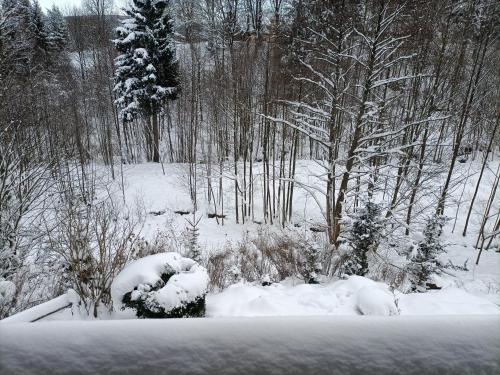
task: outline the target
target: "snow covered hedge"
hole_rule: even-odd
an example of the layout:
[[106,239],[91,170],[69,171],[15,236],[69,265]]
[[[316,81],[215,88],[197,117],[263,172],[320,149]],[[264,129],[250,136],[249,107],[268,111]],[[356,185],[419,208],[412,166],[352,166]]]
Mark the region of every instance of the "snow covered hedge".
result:
[[206,269],[191,259],[183,257],[175,251],[148,256],[135,261],[126,266],[117,276],[111,285],[111,292],[114,308],[117,310],[134,309],[138,318],[168,318],[191,317],[202,317],[205,313],[205,300],[209,279]]

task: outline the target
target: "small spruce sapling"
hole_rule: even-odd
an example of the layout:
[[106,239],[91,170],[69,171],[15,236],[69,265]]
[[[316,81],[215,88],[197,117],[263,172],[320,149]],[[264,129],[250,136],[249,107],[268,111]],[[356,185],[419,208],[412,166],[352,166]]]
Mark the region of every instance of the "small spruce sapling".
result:
[[201,216],[196,219],[196,214],[197,213],[193,212],[193,216],[191,220],[186,218],[188,224],[187,231],[187,242],[189,253],[189,257],[199,263],[201,260],[201,250],[198,241],[199,234],[199,230],[198,225],[201,219]]
[[445,246],[441,243],[440,238],[442,233],[442,229],[446,221],[445,217],[440,215],[436,215],[428,218],[423,234],[424,238],[419,242],[414,252],[411,256],[411,262],[408,268],[411,275],[411,291],[415,292],[424,292],[429,289],[439,289],[432,281],[432,276],[441,273],[444,266],[437,258],[439,254],[445,252]]
[[368,272],[369,268],[368,259],[368,251],[376,251],[380,242],[382,236],[383,224],[380,214],[380,206],[368,200],[366,205],[356,213],[350,231],[349,244],[352,249],[344,265],[343,272],[348,275],[352,275],[365,276]]
[[322,272],[322,267],[320,259],[321,251],[319,246],[315,241],[310,243],[306,243],[304,247],[304,261],[302,274],[306,283],[311,284],[319,284],[318,278],[318,274]]

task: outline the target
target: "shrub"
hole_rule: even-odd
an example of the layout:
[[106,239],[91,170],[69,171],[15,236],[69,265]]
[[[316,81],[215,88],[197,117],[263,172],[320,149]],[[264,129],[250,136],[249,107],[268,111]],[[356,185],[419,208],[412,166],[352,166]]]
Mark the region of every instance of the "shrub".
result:
[[192,259],[186,258],[175,252],[169,252],[152,255],[132,262],[115,278],[111,287],[114,307],[122,310],[129,308],[134,309],[138,318],[167,318],[202,317],[205,313],[205,297],[209,281],[207,271]]

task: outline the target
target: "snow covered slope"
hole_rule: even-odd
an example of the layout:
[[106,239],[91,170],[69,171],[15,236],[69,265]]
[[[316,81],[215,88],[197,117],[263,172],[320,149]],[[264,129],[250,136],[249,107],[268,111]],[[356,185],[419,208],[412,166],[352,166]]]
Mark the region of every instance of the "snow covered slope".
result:
[[440,374],[498,374],[500,370],[500,316],[434,317],[347,317],[192,319],[73,322],[46,322],[35,324],[0,324],[0,373],[4,375],[17,374],[101,374],[105,373],[150,375],[157,374],[337,374]]

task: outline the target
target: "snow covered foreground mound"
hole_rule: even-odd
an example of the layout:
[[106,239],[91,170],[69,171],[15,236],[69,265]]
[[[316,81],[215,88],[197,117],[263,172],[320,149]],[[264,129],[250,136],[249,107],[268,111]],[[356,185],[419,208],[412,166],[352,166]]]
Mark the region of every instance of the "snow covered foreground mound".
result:
[[500,374],[500,316],[412,317],[337,317],[182,319],[75,322],[44,322],[36,324],[17,323],[0,325],[0,373],[4,375],[41,374],[148,374],[212,374],[216,375],[237,374],[315,375],[328,374],[384,375],[397,374],[482,374]]
[[207,316],[216,317],[243,316],[291,316],[324,315],[397,315],[398,311],[394,296],[387,285],[361,276],[351,276],[347,279],[335,281],[327,284],[312,285],[308,284],[290,285],[286,281],[266,287],[244,283],[239,283],[231,286],[221,293],[207,296]]
[[209,280],[207,270],[191,259],[186,258],[175,252],[169,252],[148,256],[130,263],[118,274],[111,286],[111,293],[115,310],[119,311],[131,308],[135,310],[138,317],[145,318],[161,318],[203,316],[205,309],[205,297]]
[[425,293],[414,293],[404,294],[396,290],[392,293],[387,285],[364,277],[356,276],[351,276],[347,279],[327,282],[317,285],[304,284],[300,282],[297,284],[291,279],[264,287],[260,285],[242,282],[232,285],[220,293],[207,295],[207,317],[301,316],[344,315],[479,315],[500,315],[500,307],[488,300],[451,286],[442,289]]
[[357,293],[356,297],[358,310],[364,315],[398,315],[399,312],[395,303],[394,296],[386,290],[380,288],[368,287],[362,287]]

